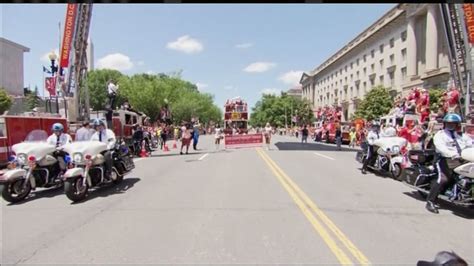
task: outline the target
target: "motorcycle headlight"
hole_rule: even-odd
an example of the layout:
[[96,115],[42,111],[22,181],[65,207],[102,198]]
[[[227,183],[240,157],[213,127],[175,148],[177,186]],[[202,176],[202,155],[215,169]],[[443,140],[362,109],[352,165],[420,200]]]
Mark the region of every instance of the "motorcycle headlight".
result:
[[18,164],[23,165],[25,165],[27,161],[27,155],[25,154],[18,154],[17,159]]
[[80,153],[75,153],[73,156],[73,161],[76,163],[82,163],[83,161],[83,155]]
[[395,153],[400,153],[400,146],[396,145],[392,147],[392,152]]

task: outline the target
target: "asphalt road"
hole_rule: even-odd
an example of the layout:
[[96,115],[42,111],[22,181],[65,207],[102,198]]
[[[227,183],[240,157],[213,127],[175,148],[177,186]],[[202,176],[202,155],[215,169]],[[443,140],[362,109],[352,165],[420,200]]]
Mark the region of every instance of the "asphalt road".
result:
[[211,135],[200,138],[199,151],[191,151],[189,155],[179,155],[175,148],[168,152],[157,151],[152,157],[136,160],[136,168],[119,186],[104,188],[91,192],[87,200],[73,205],[60,190],[41,191],[20,204],[12,205],[2,202],[1,220],[2,224],[1,246],[2,264],[147,264],[235,264],[395,264],[414,265],[419,259],[432,260],[439,250],[453,250],[470,263],[474,263],[474,213],[447,205],[436,215],[426,211],[422,200],[408,187],[391,179],[371,174],[361,176],[354,150],[335,151],[334,146],[314,143],[300,144],[296,138],[275,136],[270,150],[259,148],[215,151]]

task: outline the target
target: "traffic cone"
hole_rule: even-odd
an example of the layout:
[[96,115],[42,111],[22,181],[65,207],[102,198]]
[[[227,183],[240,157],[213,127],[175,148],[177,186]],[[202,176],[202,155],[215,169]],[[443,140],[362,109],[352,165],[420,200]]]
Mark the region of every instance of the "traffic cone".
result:
[[176,140],[174,140],[173,147],[173,149],[177,149],[177,145]]
[[166,143],[164,146],[164,152],[169,152],[169,149]]

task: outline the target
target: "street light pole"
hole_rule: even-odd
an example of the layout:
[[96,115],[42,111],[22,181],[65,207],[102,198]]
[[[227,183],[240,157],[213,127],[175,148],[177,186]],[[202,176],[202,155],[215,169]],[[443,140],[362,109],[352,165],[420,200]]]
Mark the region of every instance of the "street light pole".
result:
[[[55,79],[55,75],[58,71],[58,67],[55,64],[55,62],[58,57],[53,50],[48,56],[51,61],[51,75],[55,81],[54,85],[55,83],[54,89],[56,89],[56,84],[57,80]],[[59,104],[58,99],[56,94],[56,103],[57,113],[59,113]],[[50,94],[50,103],[51,101],[51,92]]]

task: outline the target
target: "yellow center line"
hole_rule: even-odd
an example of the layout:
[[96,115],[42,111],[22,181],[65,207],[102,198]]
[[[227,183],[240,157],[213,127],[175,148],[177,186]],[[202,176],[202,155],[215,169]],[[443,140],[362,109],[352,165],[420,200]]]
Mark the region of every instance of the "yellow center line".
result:
[[369,266],[370,262],[367,258],[345,235],[330,219],[327,215],[323,213],[323,212],[292,180],[264,151],[260,149],[258,152],[267,159],[267,163],[271,164],[289,185],[303,200],[306,204],[321,220],[336,236],[342,243],[358,261],[361,264]]
[[306,217],[313,226],[316,231],[322,238],[327,245],[337,258],[342,265],[354,264],[349,258],[344,252],[344,251],[337,246],[336,242],[332,239],[330,235],[317,219],[314,216],[308,208],[293,190],[285,181],[285,179],[279,172],[272,164],[271,159],[267,158],[266,154],[264,154],[262,150],[258,148],[257,151],[261,158],[266,162],[270,169],[278,179],[282,185],[287,191],[296,204],[301,210]]

